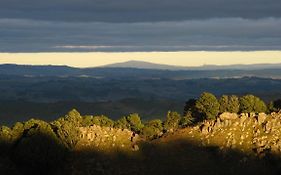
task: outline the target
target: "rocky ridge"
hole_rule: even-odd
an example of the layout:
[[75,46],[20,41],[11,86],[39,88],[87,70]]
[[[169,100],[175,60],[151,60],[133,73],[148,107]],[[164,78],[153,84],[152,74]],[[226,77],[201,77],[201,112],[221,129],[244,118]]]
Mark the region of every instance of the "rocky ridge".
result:
[[219,116],[216,120],[211,120],[202,122],[201,124],[194,127],[187,128],[187,137],[192,139],[199,140],[203,146],[218,146],[222,150],[233,149],[238,150],[246,154],[255,155],[259,157],[265,157],[268,153],[281,155],[281,112],[278,113],[273,113],[269,114],[261,113],[251,113],[247,114],[243,113],[239,115],[232,113],[224,113]]
[[109,150],[113,148],[120,149],[136,151],[139,149],[137,143],[140,139],[139,135],[127,129],[120,129],[108,127],[103,127],[96,125],[92,125],[94,126],[84,127],[80,127],[79,129],[81,134],[80,137],[81,138],[77,145],[81,148],[94,148],[98,150]]

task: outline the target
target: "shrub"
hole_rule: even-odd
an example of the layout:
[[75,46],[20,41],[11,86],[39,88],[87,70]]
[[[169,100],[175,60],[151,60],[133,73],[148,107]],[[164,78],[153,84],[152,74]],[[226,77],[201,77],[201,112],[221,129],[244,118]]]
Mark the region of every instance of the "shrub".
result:
[[220,106],[220,113],[227,112],[234,113],[238,113],[239,111],[239,106],[240,106],[239,102],[239,98],[236,96],[234,95],[230,96],[224,95],[220,98],[219,102]]
[[71,110],[68,114],[51,123],[52,129],[53,129],[55,133],[65,146],[66,147],[71,150],[72,149],[74,148],[80,138],[80,132],[78,127],[82,126],[82,123],[83,119],[79,113],[79,112],[75,110]]
[[114,126],[115,128],[126,129],[130,129],[130,125],[129,122],[128,122],[126,117],[123,117],[121,118],[115,122]]
[[12,145],[12,131],[9,127],[5,126],[1,126],[0,129],[0,151],[1,149],[0,155],[5,154],[7,154],[9,152]]
[[135,114],[131,114],[126,118],[130,126],[130,129],[135,132],[139,133],[144,126],[142,123],[142,122],[138,114],[134,113]]
[[271,101],[268,106],[268,110],[271,112],[277,112],[281,110],[281,99],[277,99],[279,100]]
[[14,146],[13,155],[13,159],[20,168],[27,174],[50,174],[57,170],[63,162],[63,160],[66,154],[66,150],[64,146],[53,131],[50,125],[43,121],[37,120],[33,120],[31,126],[31,122],[29,123],[31,127],[25,131],[21,138],[16,142],[18,143]]
[[196,104],[195,106],[198,112],[202,114],[204,119],[215,119],[219,112],[219,107],[220,107],[219,103],[217,99],[214,95],[210,93],[204,92],[196,102]]
[[83,117],[83,120],[82,125],[84,126],[99,125],[99,126],[112,127],[114,126],[114,121],[103,115],[99,116],[87,116]]
[[164,130],[168,131],[172,129],[177,129],[179,126],[179,122],[181,118],[180,114],[179,114],[176,112],[174,112],[168,111],[166,119],[164,123]]
[[162,131],[163,133],[163,124],[161,120],[157,119],[153,120],[152,120],[146,123],[142,129],[141,134],[147,138],[148,139],[154,139],[159,137],[157,136],[159,136]]
[[240,112],[244,113],[257,112],[265,112],[267,111],[267,107],[265,103],[259,98],[253,95],[246,95],[240,98]]
[[193,124],[193,123],[195,120],[192,115],[191,112],[187,112],[189,113],[185,113],[187,114],[181,118],[179,122],[179,126],[182,128],[184,128],[192,124]]

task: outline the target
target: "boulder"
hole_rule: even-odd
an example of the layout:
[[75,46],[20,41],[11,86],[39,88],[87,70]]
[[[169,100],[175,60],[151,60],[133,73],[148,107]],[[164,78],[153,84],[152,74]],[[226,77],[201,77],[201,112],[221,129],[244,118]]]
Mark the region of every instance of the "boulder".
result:
[[132,147],[133,152],[134,151],[138,151],[139,149],[138,145],[134,144]]
[[238,115],[235,113],[223,112],[225,113],[222,113],[219,117],[222,121],[227,120],[234,120],[238,118]]
[[240,123],[244,123],[248,117],[245,113],[242,113],[240,116]]
[[260,113],[258,116],[258,124],[260,125],[265,122],[265,121],[267,117],[268,116],[264,113]]

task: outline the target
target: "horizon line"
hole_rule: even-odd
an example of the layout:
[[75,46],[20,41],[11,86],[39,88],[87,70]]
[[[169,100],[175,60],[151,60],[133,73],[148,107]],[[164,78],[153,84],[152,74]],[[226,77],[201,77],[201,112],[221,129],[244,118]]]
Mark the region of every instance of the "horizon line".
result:
[[235,65],[266,64],[275,64],[280,63],[281,57],[281,51],[275,51],[267,50],[265,51],[191,51],[155,52],[157,51],[149,52],[23,52],[12,53],[8,52],[0,52],[0,64],[36,65],[63,65],[73,67],[85,68],[90,67],[99,67],[111,64],[120,63],[130,61],[141,61],[156,64],[163,64],[172,66],[191,67],[198,67],[206,65],[214,65],[218,66]]

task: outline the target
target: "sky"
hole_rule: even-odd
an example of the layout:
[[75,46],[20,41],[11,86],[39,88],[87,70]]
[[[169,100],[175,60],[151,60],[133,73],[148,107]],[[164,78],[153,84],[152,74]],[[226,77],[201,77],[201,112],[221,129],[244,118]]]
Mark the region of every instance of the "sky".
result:
[[[73,54],[78,62],[86,61],[90,66],[104,64],[112,60],[117,61],[135,59],[139,52],[146,56],[141,60],[148,60],[156,62],[175,64],[199,65],[204,63],[227,64],[235,64],[239,59],[241,63],[260,63],[262,54],[263,56],[262,62],[267,63],[281,59],[280,53],[281,49],[281,1],[277,0],[23,0],[0,0],[0,63],[12,63],[19,59],[18,63],[33,64],[39,64],[38,62],[44,54],[49,53],[49,64],[70,64],[69,53]],[[223,55],[227,62],[212,58],[214,53]],[[242,52],[246,55],[251,53],[251,57],[237,58],[235,52]],[[173,58],[163,58],[163,52],[169,53]],[[273,51],[275,52],[266,56],[260,51]],[[117,54],[122,55],[119,59],[108,58]],[[86,55],[92,55],[91,59],[82,58]],[[26,53],[32,56],[32,60],[26,57]],[[201,54],[200,59],[194,57],[194,55]],[[75,63],[75,65],[83,65],[86,63]]]

